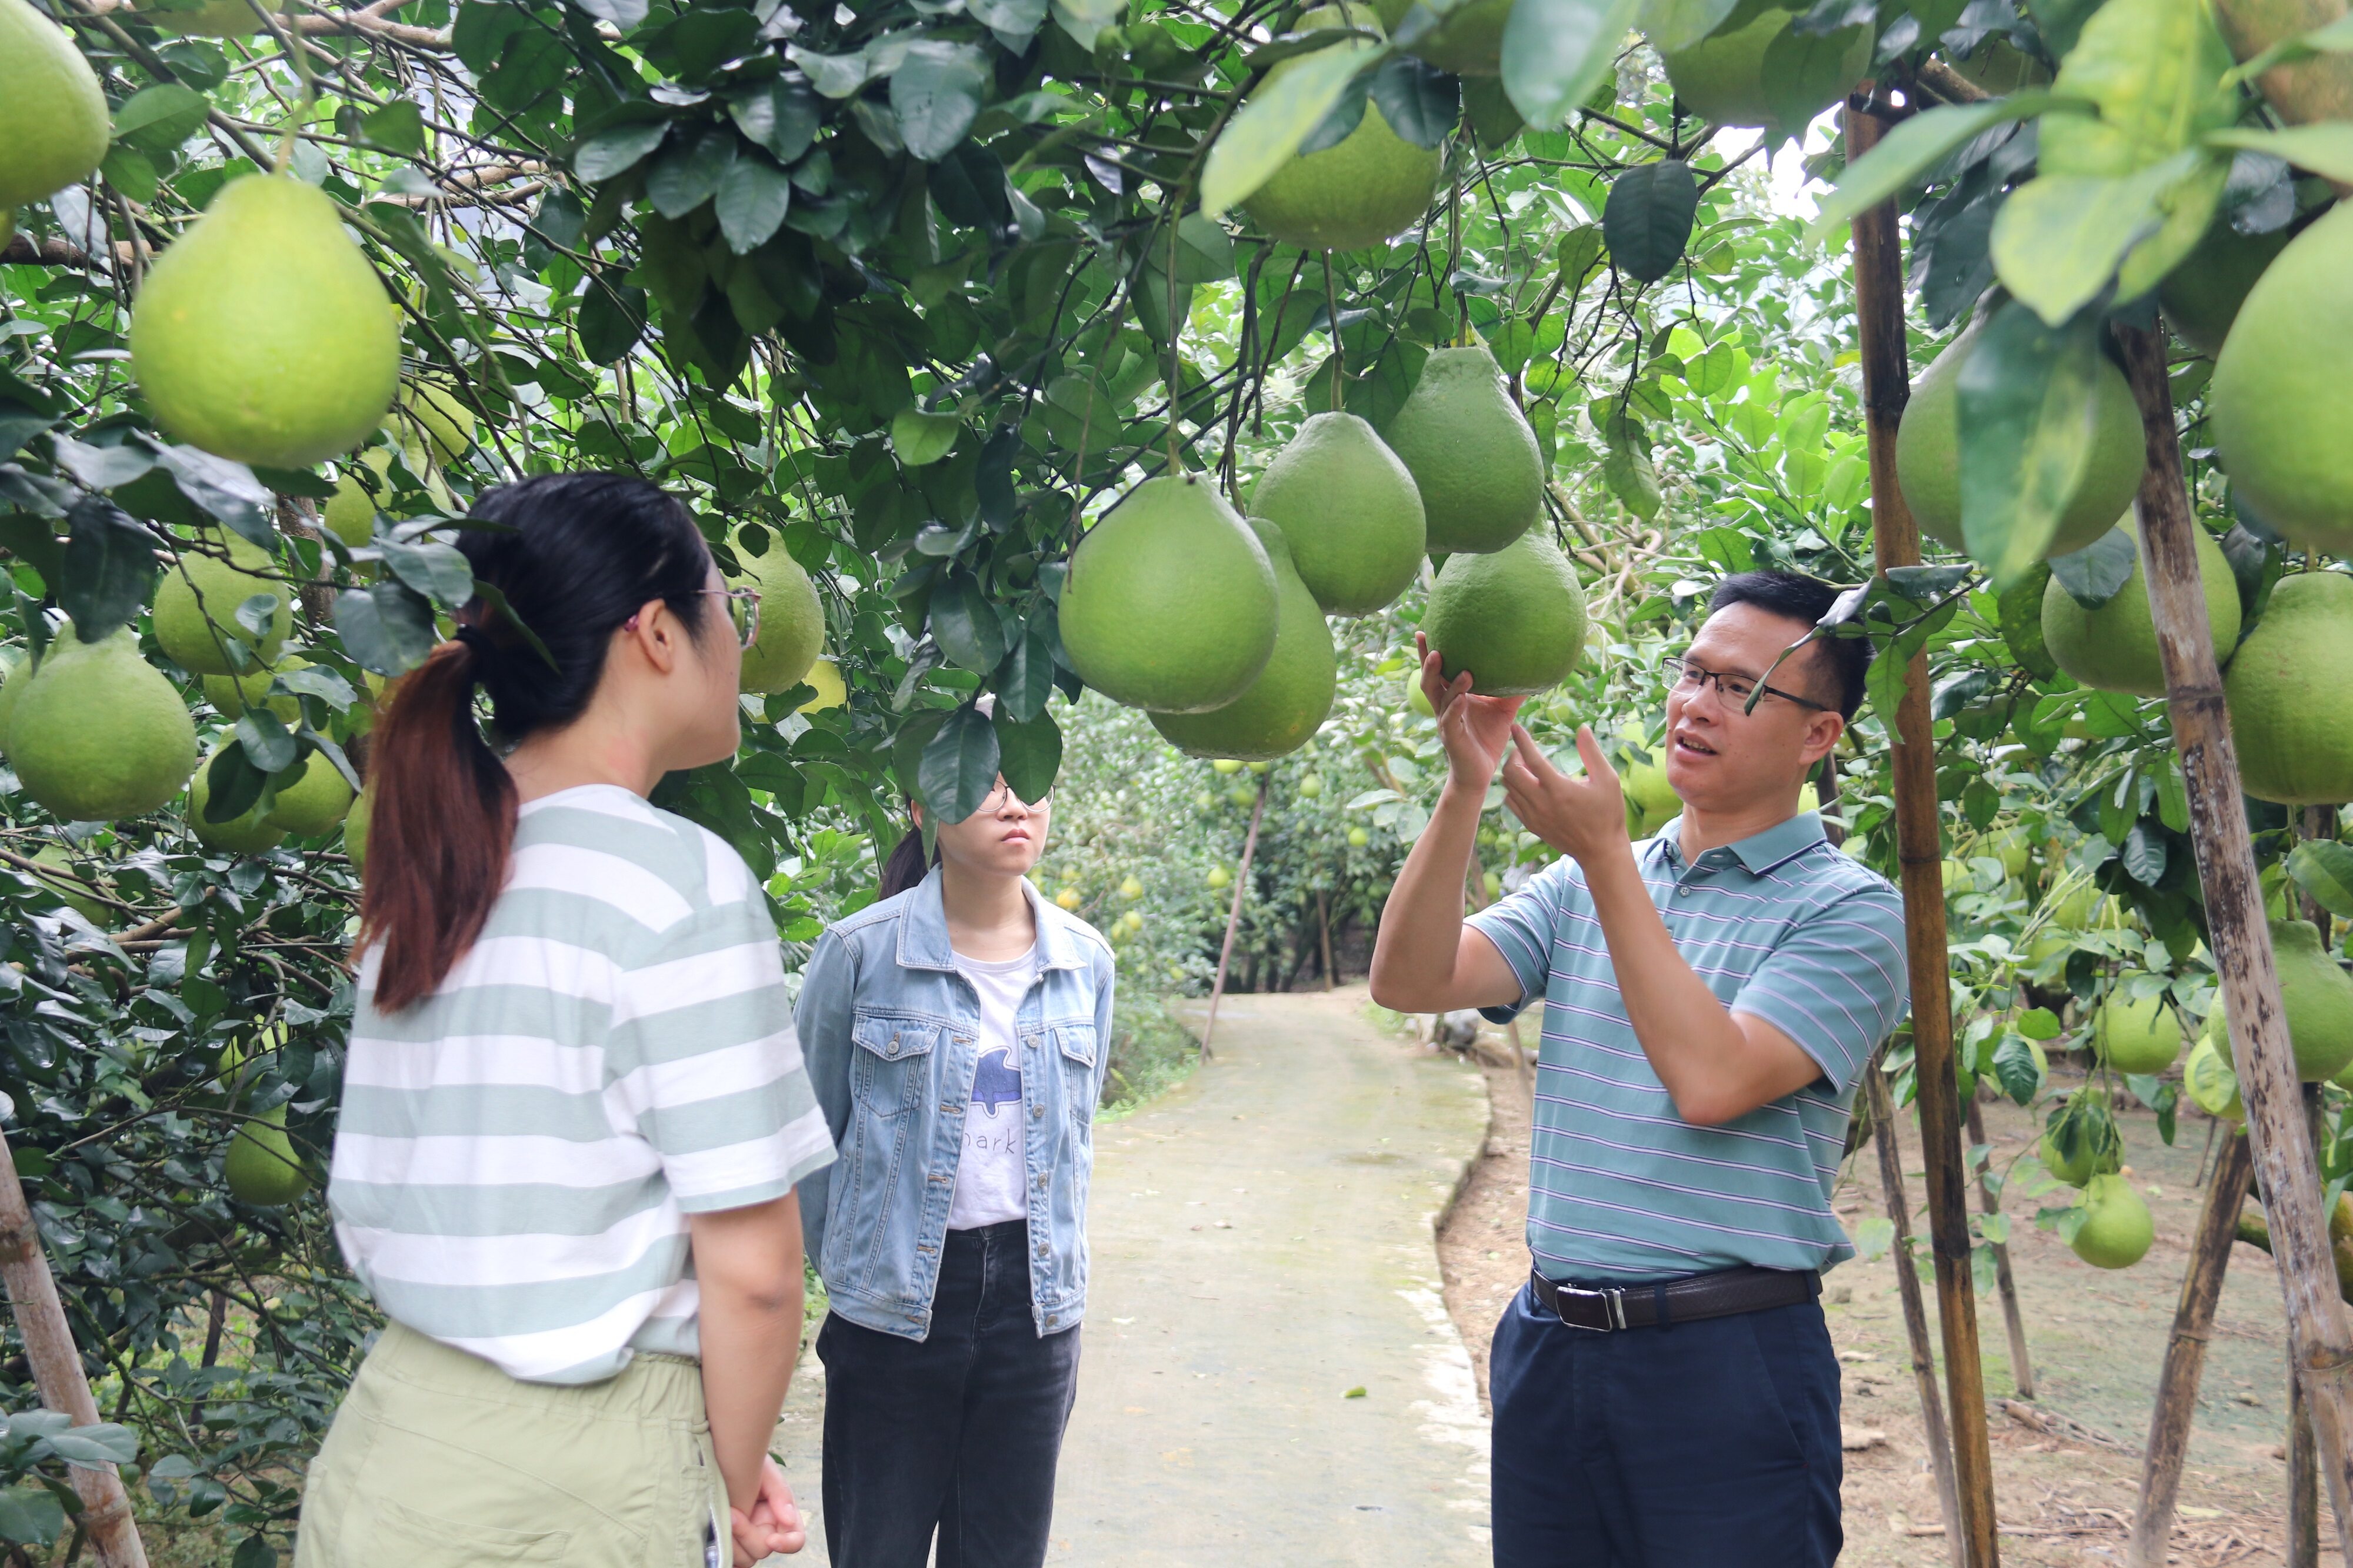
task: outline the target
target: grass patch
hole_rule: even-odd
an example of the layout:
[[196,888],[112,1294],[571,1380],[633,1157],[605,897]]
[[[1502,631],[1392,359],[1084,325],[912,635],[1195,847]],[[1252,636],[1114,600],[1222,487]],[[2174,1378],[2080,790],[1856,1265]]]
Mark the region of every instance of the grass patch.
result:
[[1095,1117],[1098,1123],[1118,1119],[1143,1105],[1187,1076],[1199,1060],[1198,1040],[1171,1012],[1169,996],[1148,993],[1138,994],[1124,986],[1115,994],[1113,1026],[1103,1100]]

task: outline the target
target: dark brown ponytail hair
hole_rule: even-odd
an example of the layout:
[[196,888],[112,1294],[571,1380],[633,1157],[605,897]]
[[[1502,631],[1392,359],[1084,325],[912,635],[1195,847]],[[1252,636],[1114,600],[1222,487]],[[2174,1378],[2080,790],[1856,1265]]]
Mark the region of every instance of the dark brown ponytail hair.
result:
[[889,857],[882,869],[878,900],[886,900],[916,887],[923,880],[929,867],[938,863],[939,856],[936,842],[927,861],[924,852],[923,835],[920,825],[911,826]]
[[578,473],[539,476],[486,492],[470,514],[497,527],[463,531],[458,542],[478,579],[498,590],[512,617],[482,597],[466,606],[457,636],[396,684],[372,741],[369,779],[373,800],[358,945],[382,944],[374,1003],[394,1013],[433,993],[478,937],[504,881],[518,810],[513,782],[475,719],[475,688],[489,695],[492,730],[504,746],[577,720],[596,690],[613,634],[650,600],[664,600],[699,642],[707,626],[708,548],[687,509],[651,483],[625,475]]

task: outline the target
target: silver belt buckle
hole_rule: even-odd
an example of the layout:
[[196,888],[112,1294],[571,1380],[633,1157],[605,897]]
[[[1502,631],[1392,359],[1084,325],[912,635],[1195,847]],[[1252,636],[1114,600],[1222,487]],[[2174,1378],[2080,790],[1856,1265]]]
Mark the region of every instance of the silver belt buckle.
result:
[[1623,1289],[1620,1288],[1605,1288],[1591,1289],[1562,1285],[1556,1288],[1557,1296],[1562,1299],[1574,1298],[1580,1301],[1599,1300],[1602,1305],[1606,1326],[1599,1328],[1569,1321],[1566,1315],[1558,1313],[1565,1326],[1597,1332],[1627,1329]]

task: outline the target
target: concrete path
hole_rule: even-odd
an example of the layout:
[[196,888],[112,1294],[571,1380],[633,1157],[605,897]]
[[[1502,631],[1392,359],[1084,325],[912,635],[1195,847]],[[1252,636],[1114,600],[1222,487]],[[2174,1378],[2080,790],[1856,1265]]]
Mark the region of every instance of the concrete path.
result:
[[[1183,1085],[1125,1120],[1099,1128],[1091,1219],[1092,1283],[1078,1401],[1061,1466],[1051,1563],[1074,1568],[1202,1568],[1248,1561],[1314,1568],[1411,1563],[1418,1568],[1485,1568],[1487,1552],[1487,1426],[1477,1403],[1470,1362],[1442,1303],[1432,1227],[1479,1151],[1488,1115],[1478,1073],[1374,1030],[1359,988],[1326,994],[1234,997],[1221,1006],[1213,1059]],[[822,1373],[810,1357],[779,1429],[779,1455],[813,1519],[817,1512]],[[819,1526],[799,1562],[827,1563]]]

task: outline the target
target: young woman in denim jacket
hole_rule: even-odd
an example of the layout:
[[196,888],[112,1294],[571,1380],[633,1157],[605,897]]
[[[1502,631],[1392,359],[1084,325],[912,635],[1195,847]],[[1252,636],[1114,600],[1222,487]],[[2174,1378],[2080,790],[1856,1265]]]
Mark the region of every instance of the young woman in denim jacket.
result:
[[925,870],[920,818],[885,867],[881,900],[828,930],[807,966],[796,1016],[808,1069],[841,1154],[800,1188],[809,1248],[831,1300],[817,1345],[828,1376],[822,1463],[822,1519],[835,1568],[925,1568],[936,1533],[939,1568],[1038,1568],[1046,1553],[1058,1455],[1073,1399],[1088,1268],[1084,1232],[1093,1111],[1102,1087],[1113,993],[1113,957],[1098,931],[1040,897],[1026,879],[1046,841],[1049,804],[1022,802],[1000,779],[978,812],[937,828],[934,863]]

